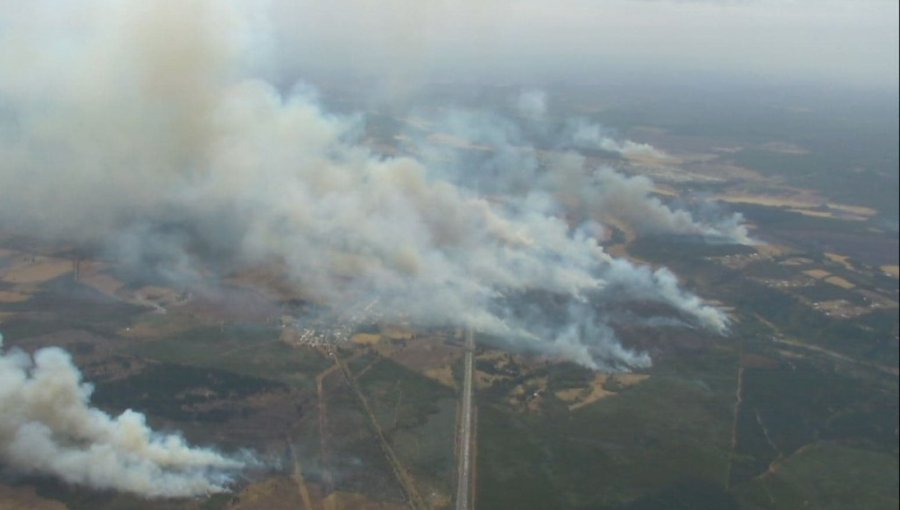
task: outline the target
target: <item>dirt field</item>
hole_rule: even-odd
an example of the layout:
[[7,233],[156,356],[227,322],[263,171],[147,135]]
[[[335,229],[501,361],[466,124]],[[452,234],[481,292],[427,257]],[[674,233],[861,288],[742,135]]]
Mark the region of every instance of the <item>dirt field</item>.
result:
[[848,256],[847,256],[826,252],[825,255],[830,261],[840,264],[850,271],[856,270],[850,261]]
[[79,266],[79,273],[78,278],[81,283],[91,287],[107,295],[115,295],[117,291],[123,287],[124,283],[104,272],[109,269],[107,264],[99,262],[90,262],[84,261]]
[[457,385],[454,378],[451,366],[448,365],[443,367],[428,369],[424,371],[424,375],[436,381],[445,386],[456,389]]
[[609,385],[616,384],[621,387],[626,388],[640,383],[649,378],[651,376],[644,374],[597,374],[589,386],[582,388],[567,389],[556,393],[557,398],[565,402],[569,403],[569,410],[573,411],[607,397],[618,394],[605,388]]
[[25,488],[11,487],[0,484],[0,510],[67,510],[68,507],[59,502],[45,499],[38,496],[33,488]]
[[811,269],[803,271],[803,273],[813,278],[818,279],[822,279],[830,276],[832,274],[826,270],[818,269]]
[[0,291],[0,303],[16,303],[26,301],[31,297],[29,294],[21,292],[15,291]]
[[[372,345],[379,354],[427,377],[431,378],[448,387],[455,387],[451,367],[455,364],[462,354],[459,348],[443,343],[443,338],[439,336],[432,338],[414,338],[412,332],[403,328],[385,328],[380,335],[355,335],[354,340],[358,342],[377,342]],[[375,337],[380,338],[382,341],[375,341]]]
[[500,370],[508,370],[514,363],[511,355],[501,351],[494,351],[492,350],[481,353],[476,356],[476,368],[474,371],[474,381],[476,389],[484,389],[489,388],[498,382],[511,379],[510,375],[496,374],[489,374],[483,371],[477,369],[477,362],[487,362],[493,365]]
[[29,257],[24,260],[18,260],[0,276],[2,280],[12,284],[40,284],[57,277],[70,272],[74,269],[72,261],[67,260],[38,257],[33,258]]
[[810,193],[791,196],[757,195],[734,193],[717,195],[715,198],[721,201],[731,203],[741,203],[773,207],[778,207],[802,209],[807,209],[820,207],[823,203],[822,199]]
[[803,191],[794,196],[773,196],[732,193],[715,196],[718,200],[729,203],[740,203],[773,207],[786,208],[792,212],[809,216],[827,218],[838,218],[847,220],[864,221],[875,215],[877,211],[868,207],[829,202],[822,198],[807,191]]
[[841,277],[837,276],[831,276],[827,278],[826,277],[825,282],[832,284],[845,289],[851,289],[855,288],[855,285],[849,281]]
[[227,508],[231,510],[291,510],[304,507],[297,485],[290,478],[282,477],[269,479],[259,483],[250,485],[234,497],[231,503]]
[[373,346],[377,344],[381,341],[381,335],[375,334],[369,334],[361,333],[353,336],[351,339],[355,344],[362,345]]
[[[835,216],[832,212],[809,209],[790,208],[788,211],[811,217],[830,218],[835,218]],[[855,216],[851,217],[846,217],[845,219],[857,221],[864,221],[866,218]]]
[[601,399],[615,394],[614,392],[606,390],[604,386],[609,378],[609,374],[597,374],[591,384],[585,388],[576,388],[560,391],[556,393],[557,398],[569,404],[569,410],[572,411]]
[[885,273],[896,278],[900,278],[900,266],[894,265],[884,265],[879,268]]

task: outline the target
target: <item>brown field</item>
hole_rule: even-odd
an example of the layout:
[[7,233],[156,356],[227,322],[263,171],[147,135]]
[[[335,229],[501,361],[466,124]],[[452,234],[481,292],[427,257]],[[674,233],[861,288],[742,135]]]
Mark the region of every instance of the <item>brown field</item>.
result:
[[835,203],[828,203],[828,208],[837,210],[853,215],[869,217],[876,215],[877,211],[869,207]]
[[[808,209],[790,208],[788,211],[811,217],[830,218],[834,218],[836,217],[834,213],[826,211],[812,209]],[[865,221],[866,218],[858,216],[840,216],[844,219],[856,221]]]
[[653,193],[660,195],[671,197],[676,197],[680,195],[673,187],[661,184],[656,184],[653,189]]
[[19,261],[6,271],[2,276],[2,280],[14,284],[40,284],[57,277],[70,272],[73,270],[73,263],[67,260],[36,257],[35,262],[25,261]]
[[623,155],[628,162],[640,165],[653,166],[675,165],[680,163],[680,160],[667,154],[659,153],[658,155],[646,154],[629,154]]
[[715,198],[721,201],[731,203],[741,203],[773,207],[795,208],[800,209],[808,209],[821,207],[824,203],[823,199],[809,192],[803,192],[798,190],[798,193],[788,196],[782,195],[778,196],[772,195],[760,195],[744,193],[730,193],[717,195]]
[[774,244],[756,244],[754,247],[761,256],[770,258],[787,255],[794,251],[793,249],[787,246]]
[[67,510],[67,506],[57,501],[45,499],[37,495],[34,488],[28,487],[12,487],[0,484],[0,510]]
[[428,369],[423,372],[425,376],[436,381],[445,386],[455,389],[457,386],[456,382],[454,378],[451,366],[447,365],[442,367]]
[[565,402],[569,403],[569,410],[574,411],[580,408],[610,396],[616,395],[617,393],[606,389],[605,384],[613,382],[617,383],[623,387],[629,387],[640,383],[649,378],[650,376],[646,374],[639,374],[627,373],[625,374],[597,374],[589,386],[582,388],[577,388],[560,391],[556,393],[557,398]]
[[335,492],[324,498],[321,503],[323,509],[328,510],[404,510],[408,508],[406,505],[371,501],[363,495],[357,493]]
[[880,267],[882,272],[895,278],[900,278],[900,266],[894,265],[884,265]]
[[798,189],[796,195],[786,196],[754,195],[750,194],[734,193],[722,194],[714,197],[721,201],[731,203],[740,203],[773,207],[786,208],[792,212],[809,216],[828,218],[838,218],[848,220],[863,221],[875,215],[877,211],[868,207],[830,202],[808,191]]
[[802,266],[812,264],[814,260],[802,257],[793,257],[786,260],[780,261],[781,265],[788,266]]
[[381,335],[377,334],[371,334],[362,333],[354,335],[351,339],[351,341],[356,344],[361,345],[373,346],[381,341]]
[[234,497],[231,503],[227,508],[231,510],[290,510],[303,507],[303,502],[299,491],[294,481],[285,477],[280,477],[269,479],[249,486]]
[[827,278],[826,277],[825,282],[832,284],[845,289],[851,289],[855,288],[855,284],[854,284],[847,280],[841,277],[837,276],[831,276]]
[[391,325],[382,328],[382,334],[385,338],[393,340],[407,340],[412,339],[414,335],[414,331],[407,327]]
[[860,316],[870,311],[869,307],[856,306],[845,300],[829,300],[811,304],[817,310],[826,312],[829,315],[844,319],[848,319]]
[[820,269],[811,269],[803,271],[803,274],[805,274],[816,279],[822,279],[830,276],[832,274],[826,270]]
[[108,295],[115,295],[117,291],[123,287],[124,283],[105,272],[108,268],[107,264],[96,262],[90,262],[84,261],[79,266],[79,274],[78,279],[81,283],[91,287],[98,291]]
[[508,402],[512,407],[522,411],[536,412],[539,411],[547,388],[548,380],[548,376],[531,378],[516,386],[510,392],[508,398]]
[[843,266],[847,269],[851,271],[856,270],[850,261],[849,262],[850,257],[848,256],[836,254],[837,253],[826,252],[825,255],[830,261],[837,263]]
[[26,301],[32,296],[29,294],[17,291],[0,291],[0,303],[16,303]]
[[[499,369],[504,370],[515,364],[510,354],[499,351],[490,350],[476,355],[476,361],[486,361],[492,364]],[[510,376],[495,374],[489,374],[477,369],[474,370],[474,381],[476,388],[481,389],[489,388],[498,382],[510,379]]]
[[572,411],[601,399],[615,394],[614,392],[606,390],[604,386],[609,377],[609,374],[597,374],[591,384],[585,388],[576,388],[564,390],[555,393],[558,398],[569,404],[569,410]]
[[445,344],[440,338],[417,338],[413,341],[406,341],[382,342],[375,347],[380,354],[412,370],[427,376],[434,375],[441,378],[444,371],[449,372],[452,365],[456,363],[462,354],[458,347]]

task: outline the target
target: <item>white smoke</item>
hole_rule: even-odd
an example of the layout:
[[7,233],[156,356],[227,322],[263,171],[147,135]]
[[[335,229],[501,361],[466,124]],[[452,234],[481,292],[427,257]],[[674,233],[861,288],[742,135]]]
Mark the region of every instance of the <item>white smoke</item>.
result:
[[[531,91],[518,95],[515,102],[519,111],[531,124],[520,126],[495,114],[455,109],[431,122],[459,143],[452,145],[434,145],[427,139],[419,139],[417,149],[431,171],[461,187],[473,188],[487,195],[519,196],[528,195],[533,200],[540,193],[555,194],[557,201],[565,203],[567,216],[581,222],[616,220],[638,234],[664,234],[697,235],[739,244],[753,244],[741,215],[712,215],[712,221],[702,221],[689,211],[672,208],[654,195],[654,183],[644,175],[630,177],[609,167],[590,167],[586,157],[575,151],[579,148],[601,148],[608,151],[612,146],[649,156],[664,157],[664,153],[646,144],[611,138],[599,125],[580,120],[566,122],[555,131],[552,124],[543,121],[547,108],[546,93]],[[557,150],[539,151],[534,144],[542,142]],[[536,142],[528,137],[539,137]]]
[[[722,313],[676,287],[674,279],[611,257],[585,229],[574,228],[564,219],[562,167],[545,171],[534,148],[510,144],[494,167],[498,180],[518,175],[516,190],[498,185],[489,198],[425,159],[380,156],[357,141],[358,120],[328,114],[304,93],[284,93],[265,81],[248,76],[242,63],[256,59],[260,50],[232,2],[162,0],[157,2],[29,3],[20,23],[0,21],[8,29],[0,38],[0,219],[8,226],[66,241],[89,242],[109,249],[122,264],[137,268],[155,267],[173,278],[200,278],[214,267],[223,270],[262,265],[285,268],[285,278],[305,295],[341,311],[377,299],[377,314],[386,320],[406,320],[421,326],[467,325],[522,346],[574,359],[588,366],[634,366],[649,363],[647,356],[623,349],[594,312],[605,304],[631,300],[662,302],[694,322],[720,333],[728,321]],[[679,218],[679,214],[647,197],[646,182],[601,174],[598,182],[588,182],[584,202],[593,216],[619,212],[618,208],[652,209]],[[531,313],[534,296],[562,302],[579,313]],[[593,204],[619,197],[603,186],[625,186],[636,203]],[[668,218],[658,224],[677,231],[678,222]],[[687,230],[707,228],[683,217]],[[48,17],[39,7],[58,10]],[[621,212],[637,222],[641,215]]]
[[569,122],[570,140],[574,147],[600,149],[618,154],[626,158],[635,158],[661,160],[666,157],[665,153],[646,143],[640,143],[629,140],[617,140],[606,133],[600,125],[588,122],[582,119]]
[[243,467],[242,461],[227,458],[211,450],[191,447],[180,436],[155,433],[147,426],[144,414],[128,410],[115,417],[90,406],[91,385],[83,382],[68,353],[58,348],[42,348],[31,357],[22,351],[4,352],[0,336],[0,461],[21,472],[55,476],[69,483],[129,492],[148,497],[183,497],[224,491],[230,480],[229,474]]
[[642,176],[627,176],[610,168],[598,168],[590,172],[585,172],[585,158],[575,153],[568,153],[554,159],[554,180],[556,189],[560,190],[568,197],[574,197],[585,214],[593,218],[615,218],[640,234],[676,234],[705,236],[741,244],[754,244],[741,217],[738,213],[718,218],[712,223],[698,221],[689,211],[670,208],[653,194],[654,184],[649,178]]

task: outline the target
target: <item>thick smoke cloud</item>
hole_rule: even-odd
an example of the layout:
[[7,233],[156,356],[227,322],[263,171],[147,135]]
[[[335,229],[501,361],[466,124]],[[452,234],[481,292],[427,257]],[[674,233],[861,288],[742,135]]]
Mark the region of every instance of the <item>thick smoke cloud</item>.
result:
[[[3,111],[0,132],[0,216],[7,226],[69,242],[92,243],[115,255],[125,267],[152,269],[179,281],[208,277],[211,270],[225,271],[260,265],[285,268],[285,278],[308,298],[329,306],[337,315],[366,307],[385,320],[405,320],[420,326],[469,326],[517,345],[567,357],[591,367],[645,366],[650,359],[621,347],[595,311],[606,303],[649,301],[663,302],[694,323],[722,333],[728,325],[722,313],[678,289],[673,276],[664,270],[654,272],[608,256],[587,227],[611,214],[667,232],[722,233],[648,197],[650,182],[600,170],[593,174],[575,168],[575,153],[545,164],[539,149],[514,143],[515,127],[459,120],[459,126],[493,137],[493,183],[453,178],[446,165],[432,164],[430,158],[384,157],[358,142],[358,119],[329,115],[303,92],[284,94],[265,81],[245,76],[245,63],[260,52],[239,13],[223,1],[99,2],[86,9],[32,16],[0,40],[0,102]],[[580,199],[584,225],[569,225],[560,196]],[[531,313],[536,297],[566,303],[559,314]],[[538,95],[524,104],[540,115],[544,100]],[[471,170],[457,167],[457,177]]]
[[453,110],[431,120],[429,124],[441,127],[443,137],[455,143],[434,144],[432,138],[410,135],[420,156],[430,170],[460,187],[474,189],[483,194],[534,198],[541,193],[551,194],[548,200],[566,205],[566,215],[580,223],[613,220],[638,234],[670,234],[695,235],[742,244],[754,244],[740,215],[705,214],[702,221],[689,211],[671,208],[654,194],[654,183],[644,176],[628,176],[609,167],[592,165],[580,150],[601,150],[628,158],[666,163],[667,155],[648,144],[618,139],[602,126],[579,119],[556,122],[547,119],[548,103],[547,94],[533,90],[520,93],[512,103],[524,122],[519,124],[493,113],[467,110]]
[[21,472],[53,475],[69,483],[87,485],[95,488],[125,491],[148,497],[179,497],[221,492],[230,481],[229,474],[245,466],[242,461],[227,458],[211,450],[191,447],[179,436],[154,433],[147,425],[145,415],[129,410],[114,418],[90,405],[91,385],[84,382],[67,352],[57,348],[40,349],[32,356],[20,351],[3,352],[0,334],[0,460]]

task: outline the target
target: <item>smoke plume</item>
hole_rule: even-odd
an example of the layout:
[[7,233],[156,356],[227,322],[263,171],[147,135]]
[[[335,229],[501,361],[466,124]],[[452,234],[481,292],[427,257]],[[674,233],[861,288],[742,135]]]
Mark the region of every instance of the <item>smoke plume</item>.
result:
[[629,140],[617,140],[605,133],[601,126],[587,122],[582,119],[577,119],[569,123],[570,136],[573,146],[582,148],[599,149],[618,154],[626,158],[642,158],[663,159],[666,155],[649,144],[636,142]]
[[0,336],[0,461],[21,472],[53,475],[69,483],[129,492],[148,497],[183,497],[224,491],[231,473],[245,465],[242,461],[227,458],[211,450],[191,447],[180,436],[159,434],[150,429],[143,414],[128,410],[115,417],[90,406],[91,385],[83,382],[68,353],[58,348],[43,348],[32,356],[20,351],[3,352]]
[[[547,157],[504,122],[483,166],[454,165],[454,159],[433,161],[425,149],[416,157],[386,157],[361,144],[359,118],[331,115],[300,88],[288,93],[247,72],[263,52],[260,36],[243,21],[248,17],[230,2],[164,0],[156,2],[80,2],[76,6],[31,1],[18,15],[24,22],[6,23],[0,41],[0,216],[5,226],[63,241],[93,244],[116,256],[123,266],[155,271],[180,282],[253,266],[284,267],[286,280],[306,296],[337,311],[366,309],[384,320],[404,320],[418,326],[469,326],[513,345],[565,357],[591,367],[647,366],[650,358],[622,347],[599,311],[611,304],[648,300],[665,304],[685,320],[720,333],[727,329],[727,317],[677,286],[674,276],[664,269],[654,271],[608,255],[596,240],[596,226],[612,214],[650,231],[722,234],[715,225],[705,225],[649,196],[650,181],[583,167],[576,153]],[[520,104],[538,121],[546,107],[543,96],[537,93]],[[576,225],[566,218],[571,197],[581,215]],[[492,124],[480,124],[484,136],[495,136]],[[472,129],[480,123],[460,121],[461,128]]]
[[628,176],[607,166],[592,165],[578,149],[600,149],[632,157],[665,158],[665,154],[650,145],[629,140],[618,140],[600,126],[580,119],[563,121],[557,125],[545,119],[547,108],[547,95],[539,91],[529,91],[519,95],[515,102],[518,112],[527,122],[521,125],[499,115],[481,111],[453,110],[432,120],[431,124],[439,126],[452,144],[433,144],[431,139],[411,134],[421,158],[432,172],[462,188],[493,196],[534,198],[541,193],[553,195],[545,199],[566,205],[566,215],[580,222],[606,222],[613,220],[639,234],[664,234],[697,235],[734,243],[753,244],[740,214],[724,215],[704,214],[712,220],[702,221],[689,211],[671,208],[654,195],[654,183],[645,176]]

